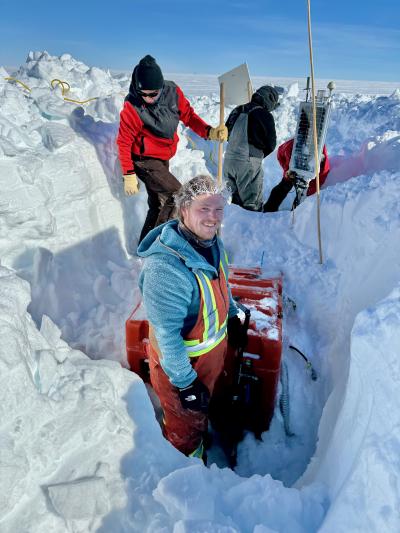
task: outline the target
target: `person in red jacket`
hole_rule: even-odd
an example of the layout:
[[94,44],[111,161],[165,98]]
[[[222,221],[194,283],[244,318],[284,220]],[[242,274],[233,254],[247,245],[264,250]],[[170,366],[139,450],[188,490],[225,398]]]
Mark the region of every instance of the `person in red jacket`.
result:
[[152,56],[146,55],[134,68],[128,94],[125,99],[124,106],[120,114],[120,122],[117,142],[124,183],[125,195],[135,195],[139,189],[138,177],[144,184],[148,195],[148,212],[139,239],[139,243],[151,229],[171,218],[174,210],[173,195],[180,189],[181,184],[169,170],[169,160],[175,155],[179,138],[177,132],[179,121],[203,138],[218,141],[226,141],[228,133],[224,125],[213,128],[201,119],[195,112],[181,90],[174,82],[164,80],[161,69]]
[[[294,143],[294,139],[290,139],[278,147],[277,155],[278,160],[283,170],[283,177],[280,183],[273,188],[267,201],[263,207],[263,212],[271,212],[278,211],[279,207],[289,192],[295,184],[295,181],[297,177],[292,171],[288,171]],[[330,170],[330,164],[326,147],[324,144],[320,165],[319,181],[321,187],[324,183]],[[308,197],[316,192],[316,181],[314,177],[309,183],[307,193]]]

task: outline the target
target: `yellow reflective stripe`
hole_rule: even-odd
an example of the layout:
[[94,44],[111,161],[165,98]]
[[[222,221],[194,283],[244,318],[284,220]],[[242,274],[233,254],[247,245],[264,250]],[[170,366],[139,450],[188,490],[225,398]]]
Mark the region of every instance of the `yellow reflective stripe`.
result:
[[189,457],[195,457],[201,459],[202,459],[204,451],[203,441],[201,441],[199,445],[193,452],[189,454]]
[[220,344],[225,338],[227,334],[227,330],[225,328],[225,330],[221,336],[216,339],[216,341],[209,345],[205,348],[201,349],[188,353],[188,355],[190,358],[194,357],[198,357],[206,353],[207,353]]
[[187,353],[190,356],[191,353],[196,353],[201,350],[206,349],[214,344],[218,340],[226,334],[227,327],[226,326],[227,322],[226,320],[221,328],[213,337],[209,337],[206,341],[187,341],[186,340],[187,344],[185,344]]
[[226,262],[222,261],[222,258],[220,261],[220,270],[222,266],[222,270],[224,274],[226,281],[228,278],[229,274],[229,270],[228,265],[226,251],[225,253],[225,258]]
[[210,293],[212,305],[212,313],[213,311],[215,317],[214,322],[214,331],[211,331],[210,336],[214,335],[219,329],[219,316],[216,303],[214,292],[211,285],[210,281],[207,276],[205,276],[205,280],[207,284]]
[[198,281],[203,301],[203,317],[204,325],[203,340],[207,340],[208,336],[209,323],[208,318],[208,312],[205,293],[203,284],[199,275],[195,273],[195,275]]
[[223,263],[224,267],[224,271],[225,273],[227,279],[228,277],[229,265],[229,261],[228,256],[225,250],[224,253],[224,259]]
[[[186,346],[194,346],[202,342],[200,339],[193,339],[189,340],[185,340],[183,341],[185,345]],[[217,334],[225,327],[227,323],[228,317],[226,317],[224,321],[216,334]]]
[[[185,340],[183,341],[185,346],[188,347],[192,347],[201,344],[203,344],[203,341],[199,339],[194,339],[196,340]],[[226,318],[217,334],[223,330],[226,326],[227,322],[227,318]],[[210,338],[205,341],[206,342],[210,340]]]
[[214,335],[215,331],[215,313],[211,311],[213,311],[213,302],[212,300],[213,296],[213,292],[209,284],[208,278],[204,273],[200,273],[204,279],[203,287],[205,303],[206,307],[207,318],[207,322],[204,329],[203,335],[203,339],[206,340]]
[[[220,318],[216,302],[215,294],[210,280],[203,272],[199,271],[194,273],[198,282],[202,300],[203,300],[203,317],[204,329],[202,339],[192,339],[183,341],[188,353],[189,357],[197,357],[212,350],[216,346],[225,338],[226,334],[227,315],[221,325]],[[227,265],[221,258],[219,267],[222,271],[227,282]],[[199,349],[192,349],[199,344]],[[200,347],[206,343],[206,347]],[[227,259],[226,251],[225,258]]]
[[184,342],[185,346],[194,346],[200,343],[201,341],[197,339],[193,340],[184,340]]

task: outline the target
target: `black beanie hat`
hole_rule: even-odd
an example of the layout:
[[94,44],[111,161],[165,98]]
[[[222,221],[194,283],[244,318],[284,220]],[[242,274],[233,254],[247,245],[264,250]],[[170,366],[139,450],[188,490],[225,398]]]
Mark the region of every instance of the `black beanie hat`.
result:
[[155,90],[163,88],[164,79],[160,68],[153,57],[149,55],[142,58],[137,66],[135,67],[133,75],[136,89],[141,90]]
[[253,95],[252,99],[259,103],[268,109],[268,111],[271,111],[278,107],[279,94],[275,88],[271,86],[266,85],[259,88]]

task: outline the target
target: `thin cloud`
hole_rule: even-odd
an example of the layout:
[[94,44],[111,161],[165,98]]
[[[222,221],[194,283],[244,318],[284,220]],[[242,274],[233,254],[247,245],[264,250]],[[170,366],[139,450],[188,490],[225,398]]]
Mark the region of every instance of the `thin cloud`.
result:
[[[315,20],[312,25],[312,30],[314,38],[318,38],[321,43],[326,43],[330,46],[344,45],[351,46],[359,46],[364,48],[387,49],[400,49],[400,30],[384,27],[368,26],[370,25],[320,23]],[[247,16],[238,18],[229,16],[229,25],[236,25],[243,30],[249,30],[252,32],[259,32],[271,38],[289,39],[293,42],[303,38],[307,34],[306,17],[302,21],[288,17],[266,16]]]
[[299,20],[291,18],[272,16],[241,16],[240,18],[229,16],[229,24],[236,25],[241,28],[253,32],[257,31],[262,33],[286,35],[302,35],[307,31],[306,24],[306,19],[304,19],[304,24],[299,23]]
[[349,25],[325,24],[316,26],[315,34],[321,43],[324,43],[329,46],[347,46],[354,49],[354,47],[363,49],[367,48],[372,50],[383,49],[388,49],[392,51],[400,48],[400,30],[389,28],[361,25]]

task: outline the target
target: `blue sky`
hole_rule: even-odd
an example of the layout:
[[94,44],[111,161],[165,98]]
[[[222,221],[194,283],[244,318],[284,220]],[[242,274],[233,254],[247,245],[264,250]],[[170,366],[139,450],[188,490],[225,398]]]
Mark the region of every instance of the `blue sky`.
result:
[[[150,53],[156,58],[164,72],[220,74],[246,61],[252,76],[281,76],[306,77],[309,71],[306,0],[229,0],[146,0],[114,0],[109,2],[40,0],[40,2],[11,0],[0,0],[0,65],[17,66],[24,63],[29,50],[46,50],[52,55],[70,54],[89,65],[129,71],[143,55]],[[366,0],[311,0],[315,73],[318,78],[400,81],[400,0],[385,0],[381,2]]]

